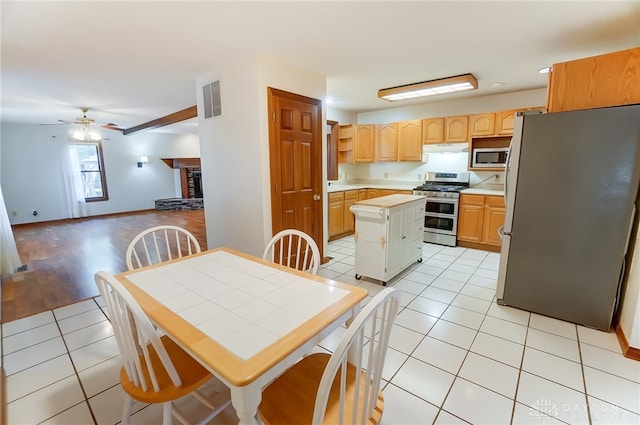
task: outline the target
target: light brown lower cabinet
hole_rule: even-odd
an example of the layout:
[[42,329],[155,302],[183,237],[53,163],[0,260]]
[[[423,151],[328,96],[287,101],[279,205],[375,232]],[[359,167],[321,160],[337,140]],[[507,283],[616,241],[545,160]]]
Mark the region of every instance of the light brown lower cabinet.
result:
[[461,194],[459,208],[457,238],[460,246],[476,247],[485,246],[489,249],[495,251],[501,246],[501,241],[498,235],[498,229],[504,224],[505,212],[505,206],[503,197],[499,196],[492,196],[465,194]]
[[346,233],[353,233],[355,230],[355,216],[350,210],[351,206],[358,201],[358,190],[350,190],[344,192],[344,218],[343,225],[344,223],[343,231]]
[[353,233],[355,229],[355,218],[349,207],[354,203],[358,201],[358,190],[342,191],[329,193],[329,206],[328,211],[329,241]]
[[355,189],[346,191],[332,192],[328,194],[328,218],[329,240],[334,240],[354,233],[355,229],[355,216],[349,209],[351,205],[358,201],[394,194],[412,194],[412,190],[374,189]]
[[495,246],[501,246],[502,241],[501,240],[498,232],[500,227],[504,225],[506,208],[505,207],[504,198],[496,196],[485,196],[485,202],[483,239],[483,243]]
[[329,239],[333,238],[343,233],[344,225],[344,217],[345,213],[344,208],[344,191],[329,193],[328,196],[329,200],[328,215]]

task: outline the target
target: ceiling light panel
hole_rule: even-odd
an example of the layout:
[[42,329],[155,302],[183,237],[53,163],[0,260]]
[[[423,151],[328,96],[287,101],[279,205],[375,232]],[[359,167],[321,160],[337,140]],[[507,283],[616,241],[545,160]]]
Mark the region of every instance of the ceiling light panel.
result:
[[389,88],[378,90],[378,97],[388,101],[395,101],[459,92],[470,90],[477,89],[478,85],[477,81],[472,74],[464,74],[457,76],[444,78]]

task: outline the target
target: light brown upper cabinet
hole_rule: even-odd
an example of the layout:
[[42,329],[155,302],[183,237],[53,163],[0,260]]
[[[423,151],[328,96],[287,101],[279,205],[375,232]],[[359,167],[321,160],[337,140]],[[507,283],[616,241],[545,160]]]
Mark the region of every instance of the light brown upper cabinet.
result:
[[495,113],[496,118],[495,133],[498,135],[506,135],[513,134],[516,110],[509,110],[507,111],[500,111]]
[[422,125],[421,120],[410,120],[406,121],[398,122],[398,161],[420,161],[422,154]]
[[469,116],[469,137],[495,135],[496,113],[484,113],[482,114],[474,114]]
[[375,125],[371,124],[362,125],[358,124],[339,125],[338,148],[338,163],[374,162],[375,157]]
[[394,122],[395,123],[380,124],[376,125],[376,161],[384,162],[397,161],[398,159],[398,123]]
[[338,134],[338,148],[337,146],[338,163],[353,163],[353,124],[348,124],[346,125],[339,125]]
[[444,130],[445,120],[444,116],[439,118],[427,118],[422,120],[422,144],[436,144],[444,142]]
[[548,112],[555,112],[634,104],[640,103],[640,47],[562,63],[554,64],[549,75],[547,106]]
[[355,163],[374,162],[375,158],[375,125],[371,124],[367,124],[363,125],[359,124],[354,126],[353,157],[353,162]]
[[463,115],[461,116],[455,116],[445,117],[445,133],[444,131],[445,138],[445,142],[468,142],[468,135],[469,115]]

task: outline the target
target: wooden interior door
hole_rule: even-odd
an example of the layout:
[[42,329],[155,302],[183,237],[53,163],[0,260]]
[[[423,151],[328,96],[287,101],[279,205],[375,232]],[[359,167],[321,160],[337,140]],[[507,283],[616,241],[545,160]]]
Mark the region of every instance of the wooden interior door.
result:
[[272,230],[273,235],[286,228],[293,228],[309,234],[315,241],[323,258],[322,195],[322,124],[321,101],[268,87],[269,115],[269,128]]

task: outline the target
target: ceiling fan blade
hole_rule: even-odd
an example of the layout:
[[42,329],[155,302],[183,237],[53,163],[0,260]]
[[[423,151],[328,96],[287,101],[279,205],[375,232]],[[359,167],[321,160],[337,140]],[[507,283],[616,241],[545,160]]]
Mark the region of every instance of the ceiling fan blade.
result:
[[119,127],[115,124],[111,123],[106,123],[108,124],[101,124],[98,126],[105,129],[112,130],[122,132],[124,131],[124,129]]

